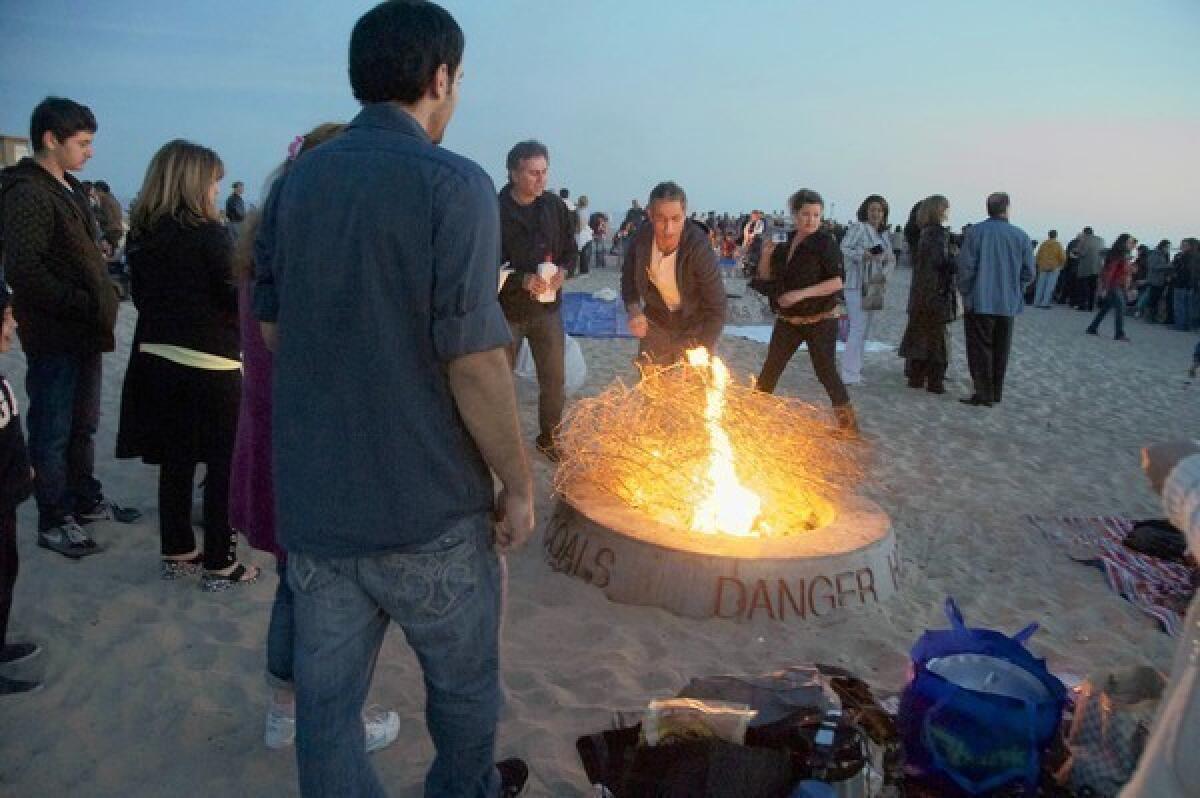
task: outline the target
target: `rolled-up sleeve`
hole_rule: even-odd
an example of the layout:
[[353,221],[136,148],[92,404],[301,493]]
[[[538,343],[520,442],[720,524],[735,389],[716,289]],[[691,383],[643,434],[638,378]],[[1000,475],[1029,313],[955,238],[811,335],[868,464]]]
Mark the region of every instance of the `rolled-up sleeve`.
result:
[[500,236],[499,213],[495,190],[489,178],[482,173],[447,180],[441,187],[434,216],[432,314],[432,335],[435,354],[444,363],[466,355],[506,346],[512,341],[510,331],[497,297],[500,256]]

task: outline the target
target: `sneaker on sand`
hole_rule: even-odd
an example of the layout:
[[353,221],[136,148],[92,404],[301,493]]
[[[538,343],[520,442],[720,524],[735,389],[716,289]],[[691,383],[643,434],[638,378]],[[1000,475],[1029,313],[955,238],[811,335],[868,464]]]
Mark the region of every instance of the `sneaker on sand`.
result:
[[525,762],[518,758],[512,758],[495,763],[501,777],[501,785],[500,794],[501,798],[515,798],[523,793],[529,776],[529,771]]
[[0,665],[11,665],[21,663],[34,657],[41,652],[41,647],[34,643],[13,643],[3,646],[0,650]]
[[85,524],[100,521],[115,521],[121,523],[134,523],[142,517],[141,511],[135,508],[122,506],[101,496],[90,508],[80,510],[74,514],[78,523]]
[[[363,713],[364,729],[367,753],[373,753],[386,747],[397,739],[400,724],[398,714],[394,711],[387,710],[371,705]],[[293,745],[295,740],[295,717],[272,701],[267,712],[264,740],[269,749],[278,750]]]
[[73,517],[68,516],[58,525],[39,532],[37,544],[41,547],[57,552],[71,559],[77,559],[101,552],[98,546],[76,522]]
[[16,679],[11,679],[6,677],[0,676],[0,696],[34,693],[40,691],[44,686],[42,682]]

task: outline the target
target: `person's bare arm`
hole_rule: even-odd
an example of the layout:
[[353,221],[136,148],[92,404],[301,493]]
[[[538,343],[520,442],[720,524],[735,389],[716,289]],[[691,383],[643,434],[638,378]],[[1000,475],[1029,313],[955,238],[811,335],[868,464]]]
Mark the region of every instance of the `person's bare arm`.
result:
[[533,489],[528,462],[522,441],[511,369],[506,352],[503,347],[456,357],[447,364],[449,384],[457,406],[468,430],[488,465],[503,484],[503,494],[498,503],[500,523],[497,529],[497,546],[503,550],[518,548],[528,540],[534,529]]

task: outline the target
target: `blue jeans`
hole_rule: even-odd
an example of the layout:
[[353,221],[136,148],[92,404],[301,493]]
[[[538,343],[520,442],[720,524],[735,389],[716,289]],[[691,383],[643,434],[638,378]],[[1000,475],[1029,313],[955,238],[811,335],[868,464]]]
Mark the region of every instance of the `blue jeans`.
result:
[[35,495],[39,513],[39,532],[62,523],[64,517],[92,506],[101,498],[101,485],[93,477],[95,454],[94,438],[99,421],[102,374],[102,357],[100,353],[87,354],[27,354],[26,392],[29,398],[29,409],[27,414],[28,446],[31,464],[35,471]]
[[1176,287],[1173,291],[1174,319],[1174,329],[1186,331],[1190,329],[1191,300],[1192,290]]
[[1050,307],[1053,299],[1054,292],[1059,276],[1059,271],[1050,271],[1048,272],[1039,272],[1037,277],[1036,290],[1034,305],[1038,307]]
[[267,680],[270,685],[278,689],[292,689],[294,680],[294,657],[295,635],[294,600],[287,576],[287,559],[278,559],[276,565],[279,578],[270,616],[266,642]]
[[496,726],[501,698],[498,673],[498,632],[501,610],[501,565],[493,547],[491,522],[482,515],[461,520],[432,542],[389,554],[352,558],[318,558],[295,552],[288,554],[288,575],[295,602],[295,674],[297,725],[296,747],[301,795],[370,798],[386,794],[367,758],[361,714],[389,620],[399,624],[422,666],[426,691],[426,724],[437,751],[424,785],[426,798],[490,798],[498,793],[500,782],[493,760]]
[[1109,311],[1113,310],[1115,325],[1115,338],[1124,338],[1123,318],[1125,307],[1125,299],[1124,292],[1119,289],[1110,289],[1106,295],[1100,299],[1101,304],[1100,308],[1087,330],[1093,333],[1097,332],[1099,326]]

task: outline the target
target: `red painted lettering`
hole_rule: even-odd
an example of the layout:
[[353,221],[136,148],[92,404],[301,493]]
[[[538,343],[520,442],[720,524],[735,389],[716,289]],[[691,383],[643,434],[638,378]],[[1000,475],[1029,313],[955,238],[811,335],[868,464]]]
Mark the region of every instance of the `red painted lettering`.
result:
[[[715,616],[721,618],[737,618],[742,616],[745,610],[746,602],[746,589],[744,583],[735,577],[728,577],[720,576],[717,581],[714,611]],[[723,600],[725,595],[725,589],[727,585],[731,585],[731,590],[736,589],[736,608],[733,612],[728,614],[723,611],[725,604]]]
[[808,592],[808,601],[809,607],[815,616],[819,617],[825,613],[818,612],[818,602],[815,592],[819,582],[824,582],[828,590],[826,594],[821,596],[821,600],[827,603],[828,609],[834,609],[837,605],[833,593],[833,583],[826,576],[819,576],[810,581]]
[[756,610],[760,607],[765,607],[767,613],[771,620],[777,620],[771,604],[766,582],[764,579],[758,579],[751,597],[750,604],[747,614],[748,619],[752,618]]
[[781,578],[778,582],[777,603],[779,610],[779,620],[785,620],[785,598],[791,606],[793,613],[802,619],[806,618],[806,610],[803,578],[798,580],[798,590],[800,597],[800,605],[797,604],[791,592],[786,580]]

